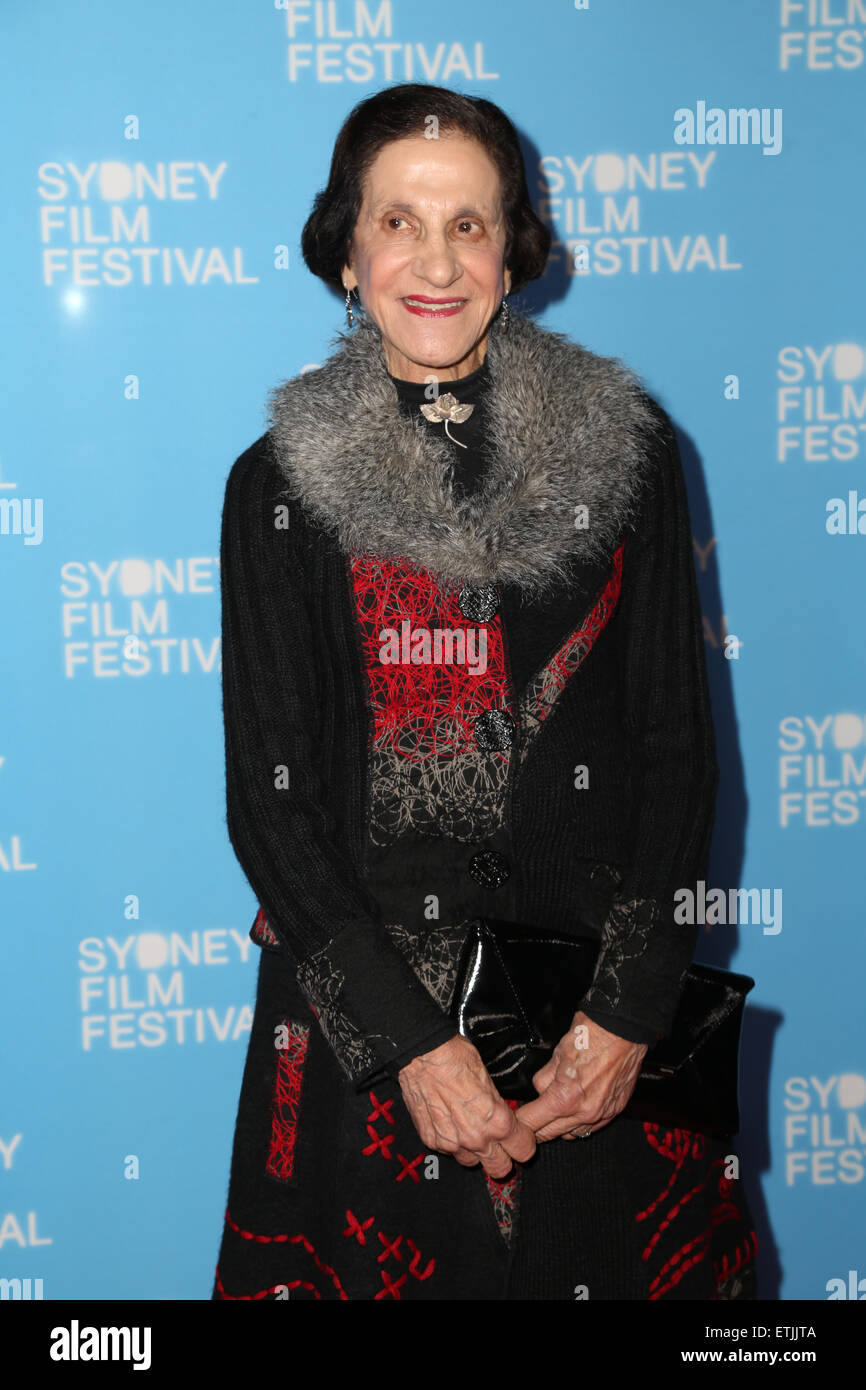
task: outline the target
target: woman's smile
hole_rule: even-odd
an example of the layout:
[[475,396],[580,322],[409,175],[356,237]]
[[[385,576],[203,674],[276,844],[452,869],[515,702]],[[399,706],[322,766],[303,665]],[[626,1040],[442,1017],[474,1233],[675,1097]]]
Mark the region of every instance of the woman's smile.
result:
[[441,300],[430,299],[425,296],[414,296],[412,297],[404,297],[402,301],[409,312],[422,317],[429,318],[448,317],[461,312],[467,302],[464,298]]

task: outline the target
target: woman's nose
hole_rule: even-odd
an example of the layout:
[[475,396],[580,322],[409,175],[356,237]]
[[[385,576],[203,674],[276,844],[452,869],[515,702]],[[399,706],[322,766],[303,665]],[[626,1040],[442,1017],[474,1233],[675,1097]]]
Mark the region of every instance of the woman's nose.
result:
[[415,269],[420,275],[439,284],[449,285],[462,271],[455,249],[445,233],[431,233],[417,250]]

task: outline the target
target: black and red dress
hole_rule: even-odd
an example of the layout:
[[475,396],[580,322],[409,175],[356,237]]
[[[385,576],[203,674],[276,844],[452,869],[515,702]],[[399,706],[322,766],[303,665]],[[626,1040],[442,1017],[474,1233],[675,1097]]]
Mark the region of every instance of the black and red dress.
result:
[[[501,1184],[423,1148],[402,1100],[397,1073],[406,1062],[455,1035],[446,1013],[467,922],[479,914],[549,925],[563,850],[538,842],[533,856],[547,882],[546,903],[528,894],[514,842],[529,845],[545,811],[520,802],[516,782],[538,757],[546,723],[566,697],[579,703],[581,678],[590,707],[605,697],[603,666],[592,682],[593,657],[604,649],[618,670],[613,619],[637,622],[628,566],[630,538],[533,604],[508,583],[450,588],[406,558],[340,551],[297,511],[291,514],[292,561],[273,527],[283,482],[267,435],[236,462],[229,480],[223,524],[223,662],[230,834],[261,904],[251,935],[262,951],[255,1015],[240,1100],[224,1229],[213,1294],[216,1299],[705,1299],[754,1297],[755,1234],[740,1184],[730,1178],[731,1143],[619,1117],[584,1142],[544,1142],[533,1159]],[[624,1038],[651,1042],[659,1031],[651,1013],[659,979],[647,968],[643,1014],[636,960],[657,922],[635,905],[618,945],[609,935],[620,911],[624,866],[603,849],[574,856],[581,923],[592,922],[608,944],[593,989],[574,1006]],[[475,407],[467,421],[449,424],[452,464],[446,482],[456,501],[478,494],[489,469],[486,417],[494,353],[478,370],[438,388]],[[307,874],[306,914],[327,916],[346,870],[333,850],[341,841],[354,844],[360,889],[379,933],[332,929],[339,947],[302,941],[299,896],[282,909],[276,875]],[[442,438],[444,424],[423,418],[425,386],[392,378],[396,410]],[[342,699],[329,672],[352,664],[357,677],[354,704]],[[305,813],[280,823],[280,790],[293,791]],[[362,758],[357,798],[339,781]],[[631,969],[635,979],[623,1012],[619,977]]]

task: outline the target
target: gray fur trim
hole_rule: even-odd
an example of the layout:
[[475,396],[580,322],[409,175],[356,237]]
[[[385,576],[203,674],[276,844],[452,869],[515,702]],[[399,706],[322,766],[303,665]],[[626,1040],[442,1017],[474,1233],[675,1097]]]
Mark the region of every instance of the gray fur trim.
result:
[[[338,348],[321,367],[275,387],[268,398],[270,441],[289,494],[300,501],[317,522],[335,535],[344,552],[406,559],[438,576],[440,584],[502,582],[534,594],[568,580],[570,560],[603,563],[636,517],[664,419],[636,375],[617,358],[603,358],[511,309],[506,332],[495,317],[488,331],[490,386],[488,403],[490,466],[475,497],[455,499],[450,485],[451,445],[431,431],[422,418],[408,419],[400,412],[377,324],[367,315],[358,315],[355,329],[334,335]],[[589,528],[575,528],[575,505],[583,503],[589,508]]]

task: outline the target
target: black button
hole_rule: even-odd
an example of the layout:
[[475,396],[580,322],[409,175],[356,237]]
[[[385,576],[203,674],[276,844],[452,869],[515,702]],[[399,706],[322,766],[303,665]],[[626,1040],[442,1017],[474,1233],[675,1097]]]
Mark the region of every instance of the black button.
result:
[[499,604],[499,595],[495,585],[489,583],[478,585],[467,585],[461,590],[458,600],[458,605],[463,616],[471,621],[488,622],[496,615]]
[[484,751],[507,751],[514,741],[515,724],[510,714],[505,710],[493,708],[485,711],[475,720],[473,727],[474,738],[478,746]]
[[468,868],[471,875],[480,886],[489,889],[496,889],[506,882],[510,876],[510,866],[507,858],[499,852],[494,850],[486,850],[473,855],[469,862]]

